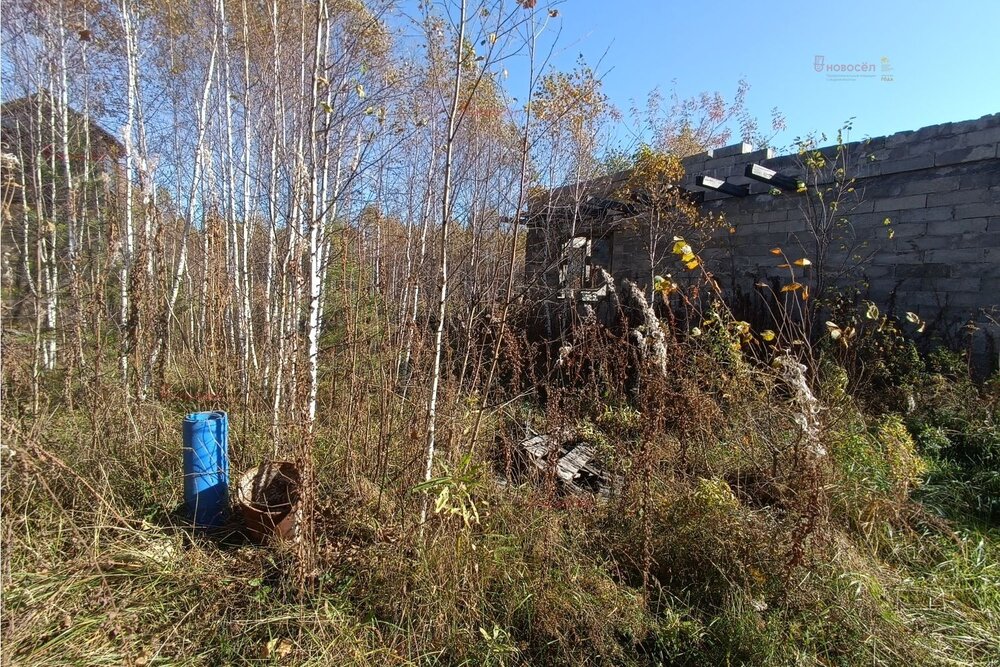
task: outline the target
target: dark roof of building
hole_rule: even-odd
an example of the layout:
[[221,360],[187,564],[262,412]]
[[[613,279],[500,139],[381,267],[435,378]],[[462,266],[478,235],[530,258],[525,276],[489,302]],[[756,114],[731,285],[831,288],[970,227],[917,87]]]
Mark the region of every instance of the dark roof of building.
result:
[[[46,90],[38,93],[3,102],[0,106],[0,119],[4,120],[10,116],[15,116],[26,110],[35,112],[37,104],[48,105],[44,109],[51,105],[51,96]],[[68,114],[78,122],[88,122],[91,134],[98,136],[106,143],[124,151],[124,144],[114,135],[105,129],[93,119],[69,107]]]

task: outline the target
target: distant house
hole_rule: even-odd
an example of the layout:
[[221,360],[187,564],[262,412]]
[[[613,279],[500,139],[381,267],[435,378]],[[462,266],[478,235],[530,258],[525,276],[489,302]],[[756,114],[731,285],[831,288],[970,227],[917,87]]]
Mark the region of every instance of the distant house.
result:
[[[38,200],[36,178],[40,168],[43,202],[47,209],[66,204],[65,164],[63,152],[62,120],[49,92],[42,92],[0,104],[0,149],[3,155],[0,178],[3,188],[3,201],[15,206],[36,204]],[[122,162],[125,151],[124,144],[93,120],[69,107],[67,141],[71,173],[78,188],[85,179],[88,185],[104,181],[105,185],[120,184],[124,173]],[[116,192],[116,185],[107,191]]]
[[[125,180],[124,158],[125,148],[114,136],[88,117],[71,108],[67,110],[68,136],[63,140],[63,120],[49,93],[43,92],[0,104],[0,186],[3,210],[0,219],[0,285],[5,293],[28,294],[27,284],[31,283],[30,266],[34,252],[31,246],[42,222],[55,233],[62,234],[71,207],[79,223],[101,224],[109,211],[117,210]],[[25,303],[23,299],[10,304],[10,318],[15,321],[22,316]],[[72,191],[67,185],[64,146],[68,146],[68,161],[73,182]],[[31,230],[31,241],[25,235]]]

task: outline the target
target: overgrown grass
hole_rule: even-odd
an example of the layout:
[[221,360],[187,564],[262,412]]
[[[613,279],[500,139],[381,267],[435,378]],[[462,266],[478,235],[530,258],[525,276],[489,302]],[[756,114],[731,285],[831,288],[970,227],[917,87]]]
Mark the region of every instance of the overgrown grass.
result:
[[[590,355],[549,389],[544,406],[529,399],[507,418],[490,419],[471,455],[461,441],[474,422],[473,397],[445,395],[440,475],[428,489],[440,510],[419,530],[419,395],[386,402],[377,388],[359,386],[349,405],[326,401],[315,440],[321,480],[319,560],[315,588],[301,595],[292,579],[294,549],[289,545],[251,546],[235,535],[206,536],[193,533],[176,511],[181,501],[179,418],[197,405],[182,398],[137,405],[120,390],[102,389],[99,402],[85,391],[70,411],[52,388],[44,415],[5,408],[3,466],[3,652],[5,663],[26,665],[267,664],[964,665],[1000,665],[1000,538],[990,488],[977,482],[997,473],[990,437],[997,433],[997,384],[978,386],[932,365],[909,387],[915,406],[906,414],[878,412],[852,392],[842,370],[828,362],[821,373],[824,459],[805,455],[785,390],[775,376],[706,338],[702,341],[674,341],[680,363],[663,380],[615,385]],[[608,502],[563,494],[552,478],[505,477],[504,455],[526,418],[540,427],[572,426],[600,447],[600,463],[622,481]],[[235,471],[272,455],[267,411],[243,412],[219,399],[231,412]]]

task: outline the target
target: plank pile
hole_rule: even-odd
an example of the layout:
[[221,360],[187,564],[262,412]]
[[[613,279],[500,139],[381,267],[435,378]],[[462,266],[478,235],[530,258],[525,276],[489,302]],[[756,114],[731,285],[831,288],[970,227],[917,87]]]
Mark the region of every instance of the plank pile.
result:
[[595,460],[596,452],[595,446],[578,438],[576,432],[564,430],[555,433],[547,434],[534,434],[519,443],[519,450],[529,467],[546,474],[554,474],[557,481],[564,489],[572,493],[588,493],[606,497],[610,495],[613,484],[612,477],[598,466]]

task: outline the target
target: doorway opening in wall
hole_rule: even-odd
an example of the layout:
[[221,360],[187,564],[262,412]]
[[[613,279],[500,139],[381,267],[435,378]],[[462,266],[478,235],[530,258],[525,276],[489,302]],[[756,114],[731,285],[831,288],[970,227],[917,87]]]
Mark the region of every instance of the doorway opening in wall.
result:
[[610,233],[597,238],[581,235],[572,237],[563,244],[559,273],[560,295],[564,298],[579,295],[583,301],[595,301],[606,294],[604,274],[600,269],[605,269],[610,275],[612,268],[611,264],[612,252],[612,237]]
[[572,290],[579,289],[590,286],[592,244],[591,239],[585,236],[576,236],[569,239],[563,246],[562,253],[563,257],[560,268],[559,282],[561,288]]

